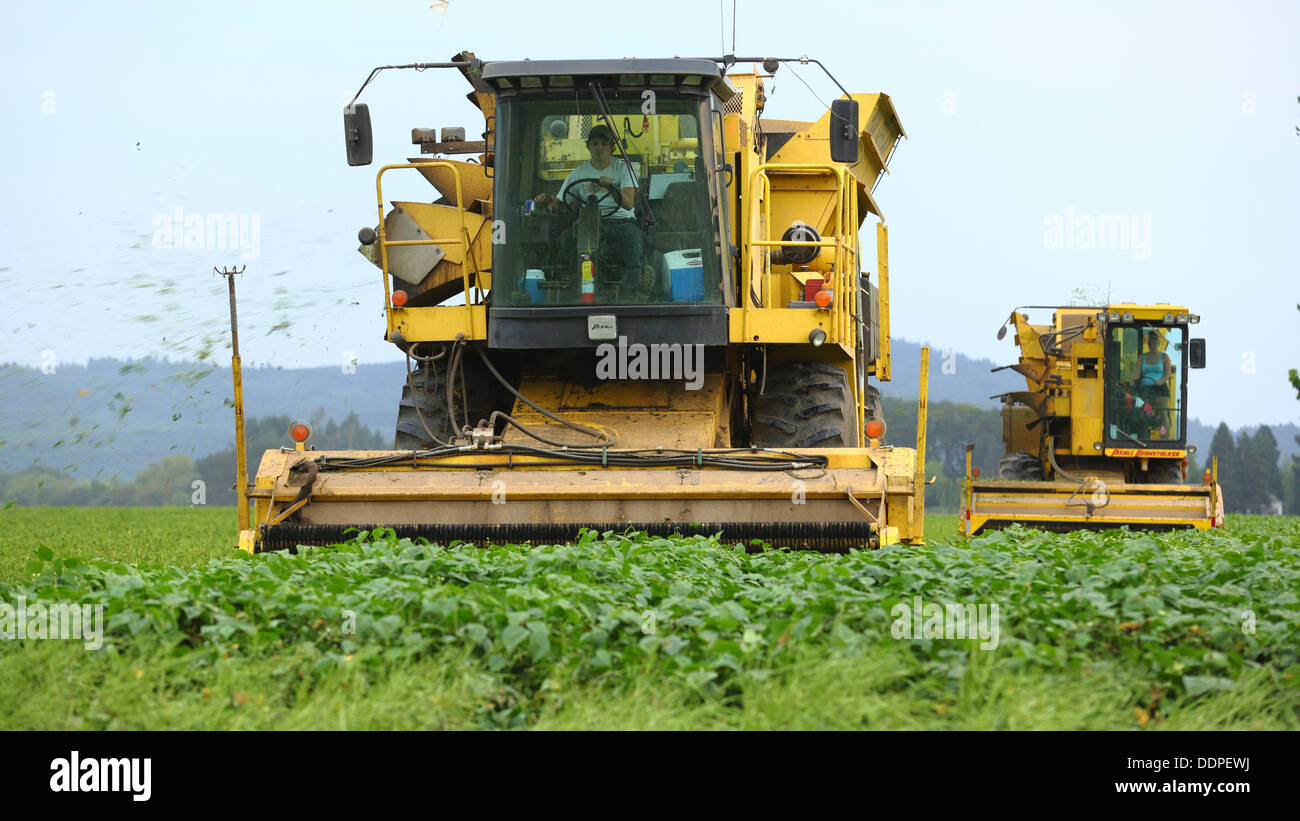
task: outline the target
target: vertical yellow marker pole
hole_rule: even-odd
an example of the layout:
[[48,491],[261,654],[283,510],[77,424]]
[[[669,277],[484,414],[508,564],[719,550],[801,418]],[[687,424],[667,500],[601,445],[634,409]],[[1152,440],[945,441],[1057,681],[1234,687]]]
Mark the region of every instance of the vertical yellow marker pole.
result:
[[1218,513],[1222,503],[1220,496],[1220,488],[1218,482],[1218,463],[1217,456],[1211,456],[1211,525],[1222,528],[1226,525]]
[[929,347],[922,347],[921,351],[917,422],[916,461],[914,484],[914,514],[916,525],[915,533],[918,541],[924,537],[925,491],[926,428],[927,424]]
[[232,372],[236,429],[236,487],[238,514],[238,523],[241,534],[241,548],[245,532],[251,531],[247,492],[248,483],[241,359],[239,351],[235,289],[234,276],[245,269],[241,268],[215,271],[226,278],[228,283],[232,341]]
[[963,503],[960,515],[959,528],[964,535],[970,536],[971,522],[970,518],[973,498],[973,484],[972,465],[974,444],[968,444],[965,449],[965,473],[963,483]]
[[881,221],[877,226],[877,246],[878,262],[877,285],[878,322],[880,349],[876,354],[876,378],[881,381],[890,381],[892,374],[892,349],[890,337],[889,273],[888,250],[888,229]]

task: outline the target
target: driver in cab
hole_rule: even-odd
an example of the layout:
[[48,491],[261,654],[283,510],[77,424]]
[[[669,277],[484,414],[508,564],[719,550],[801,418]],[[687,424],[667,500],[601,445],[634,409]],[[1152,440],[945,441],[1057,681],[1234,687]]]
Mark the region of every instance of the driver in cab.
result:
[[1162,337],[1158,331],[1151,329],[1146,335],[1147,350],[1138,357],[1139,373],[1132,383],[1134,390],[1142,396],[1150,406],[1150,413],[1156,418],[1159,432],[1158,438],[1167,438],[1171,433],[1170,428],[1171,420],[1168,412],[1169,398],[1169,385],[1173,369],[1169,355],[1161,350]]
[[[553,210],[564,210],[566,206],[575,210],[593,195],[602,215],[601,244],[616,254],[626,272],[623,278],[625,282],[636,283],[641,266],[640,233],[635,222],[634,206],[637,182],[624,161],[614,158],[612,134],[606,125],[594,125],[589,132],[586,145],[592,157],[578,166],[567,176],[557,195],[540,194],[534,200]],[[573,192],[569,191],[571,183],[578,183]]]

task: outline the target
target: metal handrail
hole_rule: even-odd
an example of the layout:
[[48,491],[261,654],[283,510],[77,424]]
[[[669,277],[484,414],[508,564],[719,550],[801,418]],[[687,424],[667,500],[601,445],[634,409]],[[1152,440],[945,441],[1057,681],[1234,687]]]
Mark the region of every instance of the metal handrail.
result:
[[[402,163],[385,165],[377,172],[376,181],[379,221],[378,234],[381,274],[383,282],[388,335],[395,331],[391,295],[387,248],[392,247],[423,245],[440,245],[459,244],[464,250],[464,261],[461,266],[465,298],[466,321],[472,338],[478,338],[478,332],[474,325],[474,313],[471,306],[470,293],[470,262],[473,257],[465,217],[464,202],[460,171],[456,164],[448,161],[429,161],[417,163]],[[417,169],[431,167],[442,167],[450,169],[453,175],[460,222],[460,237],[446,239],[388,240],[385,233],[384,197],[382,191],[382,177],[388,171],[398,169]],[[475,260],[474,269],[474,289],[479,300],[482,301],[481,273]]]
[[[742,290],[742,325],[746,340],[750,335],[750,304],[755,282],[755,272],[749,258],[751,249],[770,247],[830,247],[835,249],[833,290],[838,296],[831,312],[830,340],[840,343],[850,320],[849,290],[847,284],[852,280],[856,288],[857,231],[846,224],[851,213],[850,190],[846,182],[847,169],[839,165],[815,163],[764,163],[757,166],[751,174],[749,191],[755,191],[761,180],[765,230],[763,239],[754,238],[752,206],[743,209],[743,234],[746,244],[745,286]],[[838,197],[834,214],[836,233],[819,241],[783,241],[771,239],[771,181],[768,175],[769,170],[790,173],[828,174],[835,179]],[[761,301],[764,306],[772,307],[771,265],[769,260],[764,262]],[[848,273],[850,257],[854,263],[853,278]]]

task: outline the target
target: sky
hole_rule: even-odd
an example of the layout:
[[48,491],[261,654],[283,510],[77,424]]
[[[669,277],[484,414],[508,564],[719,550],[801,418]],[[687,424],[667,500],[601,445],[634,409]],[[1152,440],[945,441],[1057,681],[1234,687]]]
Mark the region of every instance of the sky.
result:
[[[364,93],[375,127],[375,166],[346,166],[340,110],[375,65],[442,60],[465,48],[485,59],[713,56],[731,50],[732,3],[666,1],[649,4],[451,0],[441,15],[426,0],[370,2],[74,3],[8,1],[0,11],[7,42],[0,60],[0,95],[8,126],[0,131],[0,267],[1,361],[48,367],[95,357],[227,357],[228,316],[225,286],[211,268],[239,264],[241,351],[246,362],[289,367],[394,360],[399,353],[384,341],[379,271],[357,253],[356,231],[377,221],[374,176],[380,164],[414,156],[410,128],[463,125],[472,136],[484,128],[454,72],[385,72]],[[1015,346],[995,333],[1014,306],[1064,303],[1074,297],[1182,304],[1201,316],[1209,366],[1188,381],[1191,416],[1235,426],[1296,421],[1300,408],[1285,372],[1300,365],[1300,47],[1300,4],[1133,2],[738,2],[734,18],[736,54],[817,57],[852,91],[889,93],[908,134],[875,194],[890,227],[892,325],[895,336],[1001,363],[1015,361]],[[811,91],[782,68],[768,85],[769,117],[816,120],[835,86],[810,66],[797,69]],[[192,218],[232,221],[243,235],[221,247],[172,247],[168,229]],[[1112,247],[1089,248],[1086,225],[1104,220],[1130,228]],[[387,198],[428,198],[430,189],[416,178]]]

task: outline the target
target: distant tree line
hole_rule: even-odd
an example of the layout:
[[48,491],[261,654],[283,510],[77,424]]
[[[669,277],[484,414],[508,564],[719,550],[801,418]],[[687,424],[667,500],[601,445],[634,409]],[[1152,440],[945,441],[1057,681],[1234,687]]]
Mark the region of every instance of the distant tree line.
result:
[[[935,482],[924,490],[927,511],[954,513],[960,508],[962,483],[965,472],[965,449],[968,444],[973,444],[972,464],[986,477],[996,477],[999,463],[1005,451],[1001,436],[1001,415],[999,409],[989,409],[943,401],[929,403],[927,409],[926,478],[935,477]],[[916,443],[917,418],[915,400],[885,400],[886,433],[884,439],[886,444],[902,447],[914,447]]]
[[1292,456],[1285,472],[1281,467],[1277,440],[1268,426],[1260,426],[1253,435],[1242,430],[1235,439],[1225,423],[1221,423],[1214,434],[1209,456],[1218,458],[1218,479],[1224,490],[1226,512],[1261,514],[1275,513],[1300,514],[1300,500],[1296,497],[1300,489],[1300,462]]
[[[0,506],[14,503],[26,506],[169,506],[198,504],[233,506],[236,502],[234,487],[236,468],[236,454],[234,446],[197,460],[181,454],[173,454],[152,463],[131,479],[79,480],[63,471],[48,467],[34,466],[16,474],[0,475]],[[362,425],[357,414],[351,413],[342,423],[324,420],[324,412],[319,410],[313,418],[314,435],[309,445],[323,450],[366,449],[387,449],[392,447],[392,439]],[[247,420],[246,431],[249,475],[255,476],[262,452],[294,444],[286,432],[292,420],[289,416],[269,416]]]

